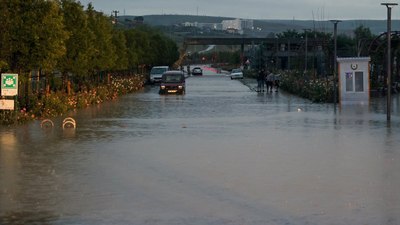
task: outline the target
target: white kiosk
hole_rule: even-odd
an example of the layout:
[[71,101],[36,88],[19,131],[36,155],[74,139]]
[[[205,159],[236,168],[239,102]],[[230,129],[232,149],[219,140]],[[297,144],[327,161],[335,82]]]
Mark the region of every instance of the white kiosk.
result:
[[370,100],[370,57],[356,57],[352,58],[337,58],[338,63],[339,93],[339,100],[341,105],[351,104],[368,105]]

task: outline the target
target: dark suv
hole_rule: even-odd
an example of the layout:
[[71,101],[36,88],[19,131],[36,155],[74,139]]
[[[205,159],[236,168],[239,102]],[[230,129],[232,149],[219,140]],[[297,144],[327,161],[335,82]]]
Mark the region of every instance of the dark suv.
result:
[[159,94],[185,94],[185,77],[183,72],[181,71],[168,71],[163,74],[162,77],[160,85]]

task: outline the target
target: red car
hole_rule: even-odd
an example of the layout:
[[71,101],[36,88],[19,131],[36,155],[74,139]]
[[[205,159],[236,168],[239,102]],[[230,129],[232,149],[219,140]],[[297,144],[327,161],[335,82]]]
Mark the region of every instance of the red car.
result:
[[162,76],[161,82],[160,84],[159,93],[160,95],[165,94],[185,94],[185,77],[183,72],[178,70],[176,71],[171,71],[165,72]]

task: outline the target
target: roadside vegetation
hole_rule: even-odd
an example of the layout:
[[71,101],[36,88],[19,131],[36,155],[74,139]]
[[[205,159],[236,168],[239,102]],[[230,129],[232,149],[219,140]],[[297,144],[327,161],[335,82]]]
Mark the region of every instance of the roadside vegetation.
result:
[[309,74],[304,74],[299,72],[293,71],[289,72],[287,71],[281,73],[280,88],[288,92],[310,100],[317,103],[332,103],[334,98],[333,82],[332,79],[312,79]]
[[178,47],[175,42],[158,30],[140,24],[130,29],[114,26],[116,19],[94,10],[92,3],[85,7],[75,0],[1,0],[0,9],[0,73],[19,73],[19,88],[16,111],[0,111],[0,124],[20,123],[30,119],[50,117],[65,113],[69,110],[99,103],[108,99],[112,99],[121,94],[135,91],[141,88],[146,80],[145,71],[153,65],[172,65],[179,57]]

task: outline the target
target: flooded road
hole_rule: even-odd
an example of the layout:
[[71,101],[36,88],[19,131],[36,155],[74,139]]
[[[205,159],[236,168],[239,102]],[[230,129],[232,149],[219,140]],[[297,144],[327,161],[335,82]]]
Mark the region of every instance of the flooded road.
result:
[[60,129],[63,118],[54,119],[55,127],[51,129],[41,129],[39,121],[16,128],[0,128],[0,224],[46,224],[57,225],[76,224],[93,225],[126,224],[175,225],[179,224],[206,225],[267,225],[333,225],[391,225],[400,224],[400,100],[398,96],[394,96],[391,126],[386,123],[385,99],[374,99],[369,107],[350,106],[336,109],[330,104],[315,104],[282,92],[272,93],[255,93],[240,82],[218,74],[218,76],[191,77],[187,79],[187,92],[185,96],[159,96],[157,87],[148,87],[142,92],[125,96],[116,101],[107,103],[71,114],[77,121],[77,131]]

